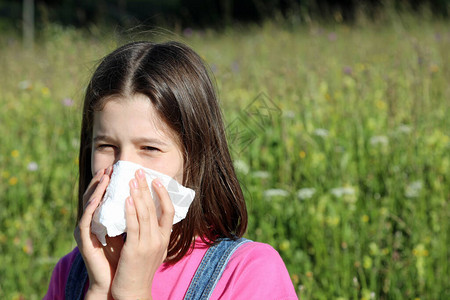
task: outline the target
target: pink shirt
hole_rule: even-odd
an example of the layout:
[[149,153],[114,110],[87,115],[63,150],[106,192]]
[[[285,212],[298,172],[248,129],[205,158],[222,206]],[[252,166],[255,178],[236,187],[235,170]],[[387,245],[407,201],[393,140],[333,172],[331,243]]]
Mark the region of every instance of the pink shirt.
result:
[[[252,242],[241,245],[232,256],[214,290],[211,299],[269,299],[285,300],[298,299],[286,268],[277,251],[267,244]],[[162,264],[155,274],[152,289],[153,299],[183,299],[191,281],[208,247],[198,238],[193,251],[174,265]],[[49,300],[64,299],[65,284],[73,261],[79,251],[76,247],[72,252],[63,257],[56,265],[51,278],[48,291],[44,299]]]

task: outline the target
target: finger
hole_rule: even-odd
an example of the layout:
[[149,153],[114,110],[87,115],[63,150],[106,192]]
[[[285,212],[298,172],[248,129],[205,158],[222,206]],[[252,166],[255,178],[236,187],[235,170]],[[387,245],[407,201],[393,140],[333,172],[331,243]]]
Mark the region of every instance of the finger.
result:
[[[139,187],[139,183],[138,183],[137,179],[132,179],[130,182],[130,193],[131,197],[129,197],[133,200],[133,204],[136,214],[136,220],[137,224],[135,235],[131,237],[133,242],[138,246],[139,241],[147,241],[147,237],[146,239],[145,236],[150,237],[150,213],[143,197],[142,192]],[[130,243],[126,245],[131,245],[131,241]],[[134,232],[130,232],[131,235]],[[128,233],[127,238],[128,240]]]
[[94,176],[89,184],[87,189],[91,188],[94,185],[100,180],[102,176],[106,173],[107,169],[100,169]]
[[100,198],[96,197],[94,197],[89,201],[81,218],[75,232],[75,237],[78,244],[79,245],[88,244],[90,239],[90,226],[93,214],[98,205],[100,201]]
[[83,195],[83,207],[85,207],[87,202],[89,201],[89,199],[95,190],[95,187],[96,189],[98,183],[102,177],[105,173],[106,170],[105,169],[101,169],[96,173],[90,182],[84,194]]
[[95,189],[90,197],[90,199],[99,198],[100,200],[102,199],[110,180],[110,178],[107,174],[103,174],[103,175],[98,182],[98,183],[95,187]]
[[138,182],[138,185],[139,189],[144,197],[143,198],[144,202],[147,206],[150,211],[155,211],[155,207],[151,192],[150,193],[150,188],[148,185],[146,177],[144,171],[140,169],[136,171],[135,176]]
[[129,196],[126,200],[126,205],[125,203],[126,211],[127,233],[127,244],[131,245],[133,246],[138,244],[139,238],[139,224],[137,216],[136,209],[133,198]]
[[136,206],[139,223],[141,221],[153,223],[151,224],[157,226],[156,215],[156,210],[150,189],[147,183],[145,175],[142,169],[138,169],[135,175],[134,188],[135,196],[132,195]]
[[80,238],[81,242],[86,242],[89,237],[90,239],[90,226],[94,212],[98,206],[109,182],[109,175],[103,174],[94,192],[91,196],[89,201],[85,204],[84,212],[80,220],[78,225],[80,232]]
[[139,235],[140,240],[144,242],[151,237],[151,229],[158,229],[158,224],[155,206],[149,189],[145,175],[143,170],[139,169],[135,175],[136,178],[132,180],[132,186],[131,195],[134,201],[137,213],[140,234]]
[[106,169],[105,174],[106,174],[110,177],[111,177],[113,170],[113,165],[110,166]]
[[159,199],[160,199],[161,215],[159,220],[159,224],[163,231],[170,236],[170,229],[172,228],[174,215],[175,213],[174,207],[169,195],[168,192],[159,179],[155,179],[152,183],[154,189],[158,195]]
[[97,172],[92,179],[87,188],[87,190],[92,189],[93,186],[101,179],[102,175],[106,174],[110,177],[112,173],[113,169],[113,167],[112,165],[105,169],[101,169],[98,171]]
[[135,207],[137,214],[137,218],[140,225],[147,224],[149,224],[150,220],[150,214],[147,206],[145,203],[144,197],[143,193],[140,188],[137,179],[132,179],[130,182],[130,194],[133,199]]

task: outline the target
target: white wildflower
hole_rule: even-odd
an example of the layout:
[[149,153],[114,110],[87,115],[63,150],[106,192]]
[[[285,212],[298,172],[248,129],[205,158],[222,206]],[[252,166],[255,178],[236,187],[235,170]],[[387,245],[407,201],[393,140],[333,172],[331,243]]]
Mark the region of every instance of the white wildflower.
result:
[[406,125],[402,124],[403,125],[398,126],[396,130],[399,133],[407,134],[411,132],[412,130],[411,126]]
[[30,81],[29,80],[25,80],[20,82],[19,83],[18,85],[19,89],[24,90],[30,89],[32,85]]
[[283,115],[288,119],[294,119],[295,117],[295,112],[290,110],[287,110],[283,112]]
[[314,135],[319,136],[324,138],[328,136],[329,135],[329,131],[325,129],[321,128],[318,128],[313,131],[313,133]]
[[38,169],[38,164],[35,162],[30,162],[27,167],[28,170],[32,172],[37,171]]
[[302,200],[308,199],[312,197],[315,194],[316,190],[315,188],[302,188],[297,191],[297,196]]
[[345,195],[354,195],[355,193],[355,189],[352,187],[340,187],[336,188],[333,188],[331,191],[331,195],[332,193],[335,197],[340,198]]
[[408,198],[415,198],[419,196],[421,191],[423,187],[423,185],[421,181],[414,181],[407,185],[405,189],[405,196]]
[[264,191],[264,196],[268,198],[277,197],[286,197],[290,194],[285,190],[281,189],[269,189]]
[[265,171],[256,171],[251,174],[256,178],[266,179],[270,177],[270,176],[269,172]]
[[234,166],[237,171],[243,174],[248,174],[249,172],[249,167],[244,161],[240,160],[235,160],[234,162]]
[[389,141],[388,137],[386,136],[372,136],[370,140],[370,144],[373,146],[377,146],[379,145],[384,146],[388,145]]
[[78,149],[80,147],[80,143],[79,139],[75,138],[73,138],[71,142],[71,143],[73,147],[73,148]]

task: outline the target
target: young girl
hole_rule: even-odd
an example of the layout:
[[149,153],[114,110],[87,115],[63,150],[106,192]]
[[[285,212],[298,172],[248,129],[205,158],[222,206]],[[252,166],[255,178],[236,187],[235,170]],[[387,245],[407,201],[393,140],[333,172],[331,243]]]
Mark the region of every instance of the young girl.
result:
[[[204,64],[198,55],[185,45],[174,42],[160,44],[137,42],[122,46],[104,58],[93,75],[86,92],[84,103],[79,161],[78,225],[74,234],[78,246],[58,262],[53,272],[48,291],[44,299],[287,299],[298,299],[285,266],[278,253],[270,245],[249,241],[242,238],[247,226],[247,212],[242,192],[234,171],[226,140],[221,113],[214,88]],[[107,236],[107,246],[103,246],[89,230],[93,214],[108,186],[113,164],[119,160],[131,161],[170,176],[181,184],[194,190],[196,195],[185,219],[172,226],[174,209],[167,192],[157,179],[151,183],[159,197],[162,214],[158,220],[148,185],[142,171],[138,170],[129,184],[131,197],[126,199],[127,235],[111,238]]]

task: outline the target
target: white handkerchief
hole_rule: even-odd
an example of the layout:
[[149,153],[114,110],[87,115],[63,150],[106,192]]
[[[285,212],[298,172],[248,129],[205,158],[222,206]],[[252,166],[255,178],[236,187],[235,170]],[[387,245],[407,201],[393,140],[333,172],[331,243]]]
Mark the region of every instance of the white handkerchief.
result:
[[195,196],[195,192],[191,189],[184,187],[171,177],[153,170],[145,168],[138,164],[126,161],[118,161],[113,167],[113,171],[110,182],[101,203],[94,213],[94,216],[91,225],[91,230],[97,237],[100,242],[105,246],[106,242],[105,235],[112,237],[122,234],[127,231],[125,211],[125,202],[127,197],[130,196],[130,190],[129,183],[131,179],[135,177],[135,173],[140,167],[144,170],[150,191],[156,207],[157,217],[159,218],[161,214],[161,210],[157,194],[153,189],[151,185],[153,179],[159,178],[161,182],[166,189],[174,206],[175,212],[173,223],[174,224],[185,218],[189,208]]

